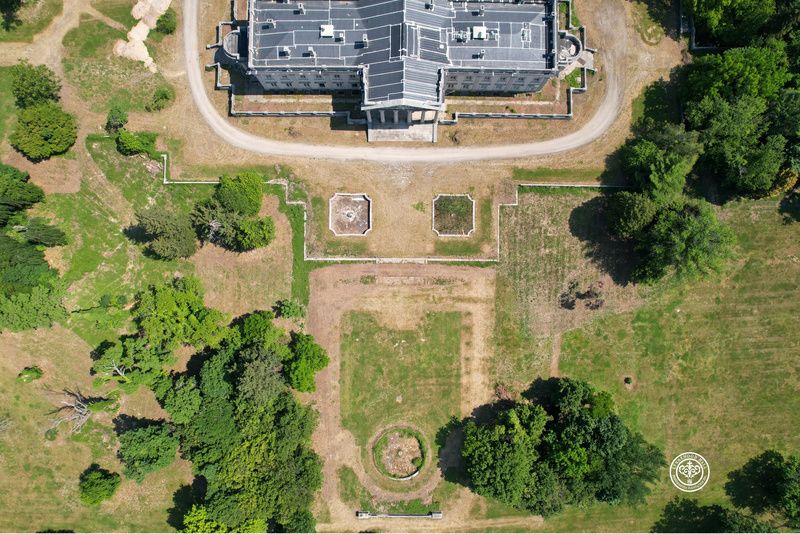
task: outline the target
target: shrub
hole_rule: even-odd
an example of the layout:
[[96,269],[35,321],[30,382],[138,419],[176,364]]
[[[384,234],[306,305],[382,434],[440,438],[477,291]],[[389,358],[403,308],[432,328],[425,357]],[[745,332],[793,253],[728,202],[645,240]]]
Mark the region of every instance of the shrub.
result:
[[44,374],[41,368],[37,366],[31,366],[23,369],[17,376],[17,381],[24,383],[29,383],[36,380],[40,379]]
[[280,317],[291,318],[302,318],[305,314],[305,309],[303,305],[292,299],[282,299],[277,302],[274,308],[276,315]]
[[118,488],[121,482],[121,478],[119,474],[101,468],[96,464],[94,464],[81,474],[79,486],[81,502],[86,505],[96,505],[112,497]]
[[610,232],[623,239],[629,239],[634,238],[652,222],[658,210],[658,204],[646,194],[623,191],[612,194],[608,203],[607,216]]
[[229,243],[229,248],[241,252],[252,250],[264,247],[270,244],[274,238],[275,234],[275,228],[274,223],[271,217],[263,218],[246,218],[242,219],[235,225],[233,235],[233,241]]
[[150,102],[145,105],[146,111],[151,112],[159,111],[167,107],[175,98],[175,92],[173,88],[167,84],[156,89],[152,97]]
[[315,373],[328,365],[330,359],[323,348],[315,342],[313,336],[300,333],[292,333],[292,338],[290,346],[293,355],[284,368],[289,385],[298,391],[309,392],[315,391]]
[[65,152],[75,143],[77,136],[77,126],[74,116],[64,111],[55,102],[45,102],[19,111],[17,127],[10,137],[10,142],[12,146],[33,161],[39,161]]
[[243,173],[235,176],[222,176],[219,184],[215,192],[215,196],[222,208],[243,215],[255,215],[259,212],[261,205],[263,193],[263,177],[255,173]]
[[105,127],[106,131],[110,133],[115,133],[126,126],[128,122],[128,113],[119,107],[114,106],[108,111]]
[[176,12],[172,8],[168,8],[157,20],[155,29],[160,33],[165,34],[173,34],[177,27],[177,19]]
[[155,146],[156,134],[148,132],[130,132],[124,128],[119,130],[116,140],[117,150],[122,154],[128,156],[140,154],[144,153],[149,154],[155,153]]
[[12,90],[17,107],[25,108],[50,101],[58,101],[61,87],[60,82],[54,72],[45,65],[33,66],[25,60],[11,68]]

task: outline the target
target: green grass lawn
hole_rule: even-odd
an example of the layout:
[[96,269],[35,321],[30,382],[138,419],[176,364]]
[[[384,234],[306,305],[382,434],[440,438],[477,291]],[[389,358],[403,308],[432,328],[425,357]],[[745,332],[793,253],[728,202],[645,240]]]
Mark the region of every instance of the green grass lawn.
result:
[[351,312],[345,316],[342,326],[341,389],[341,405],[343,426],[354,434],[357,444],[365,449],[369,441],[382,427],[396,423],[410,423],[420,430],[436,456],[435,433],[453,417],[459,415],[460,395],[460,347],[461,315],[455,312],[433,313],[426,315],[416,330],[392,330],[381,325],[373,314],[362,312]]
[[131,12],[136,0],[92,0],[91,4],[96,9],[105,15],[121,24],[130,30],[138,21],[131,15]]
[[63,0],[31,0],[17,12],[17,16],[7,24],[0,24],[0,42],[31,42],[34,36],[46,28],[54,18],[62,12],[63,8]]
[[90,104],[94,111],[103,112],[113,105],[132,111],[143,111],[157,88],[169,84],[162,74],[150,72],[142,63],[114,56],[112,49],[116,40],[125,38],[125,32],[113,28],[98,20],[83,16],[79,26],[67,33],[63,42],[65,51],[63,65],[67,81],[77,89],[81,97]]
[[0,67],[0,143],[5,139],[10,130],[16,109],[13,96],[11,90],[11,67]]
[[[728,473],[765,448],[771,448],[800,453],[800,339],[796,332],[800,306],[800,248],[797,225],[783,225],[774,201],[744,201],[723,209],[723,216],[738,234],[740,259],[721,278],[665,288],[635,312],[612,315],[564,335],[560,366],[566,374],[591,381],[595,386],[612,392],[624,420],[664,448],[668,461],[680,452],[695,451],[707,457],[713,473],[708,486],[694,496],[705,502],[727,503],[723,488]],[[658,489],[647,509],[599,507],[576,514],[570,512],[546,525],[547,529],[573,530],[587,524],[601,530],[649,529],[666,500],[680,493],[665,481]],[[634,376],[635,386],[630,392],[623,387],[623,376]]]

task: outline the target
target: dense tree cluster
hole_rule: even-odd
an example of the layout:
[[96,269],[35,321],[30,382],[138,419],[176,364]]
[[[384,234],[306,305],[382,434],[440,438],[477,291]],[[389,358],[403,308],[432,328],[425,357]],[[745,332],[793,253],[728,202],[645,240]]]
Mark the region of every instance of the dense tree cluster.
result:
[[477,493],[495,498],[510,505],[544,515],[555,513],[565,505],[590,503],[597,501],[611,503],[641,503],[650,490],[649,485],[656,481],[664,461],[662,452],[639,434],[629,429],[614,411],[614,405],[609,393],[597,391],[584,382],[570,379],[551,379],[534,387],[530,394],[531,400],[498,406],[490,423],[481,423],[471,420],[465,425],[462,453],[471,485]]
[[66,312],[62,304],[63,288],[56,271],[49,266],[44,256],[44,248],[66,244],[66,237],[63,231],[47,223],[43,218],[29,218],[26,210],[42,200],[45,196],[40,188],[29,181],[29,175],[11,166],[0,164],[0,330],[7,329],[15,331],[47,326],[66,317]]
[[671,272],[680,274],[697,275],[719,268],[723,259],[729,255],[733,237],[731,232],[717,220],[714,211],[706,201],[688,198],[684,193],[687,178],[703,149],[696,132],[686,131],[683,126],[665,122],[657,122],[647,119],[639,126],[637,137],[627,143],[621,151],[623,169],[637,187],[637,191],[624,191],[613,194],[608,201],[607,216],[611,232],[619,238],[633,242],[639,254],[639,260],[634,275],[638,280],[648,282],[656,280]]
[[77,137],[77,127],[75,117],[62,109],[59,102],[60,81],[52,70],[43,65],[34,66],[24,61],[12,67],[12,91],[18,109],[17,125],[9,139],[11,145],[31,160],[38,161],[66,152],[75,142]]
[[700,167],[703,173],[717,177],[723,185],[735,194],[751,197],[761,197],[773,193],[786,191],[796,184],[800,171],[800,130],[800,95],[798,89],[800,38],[800,2],[768,0],[763,1],[737,0],[718,2],[707,0],[694,0],[693,10],[699,27],[706,30],[709,36],[729,48],[699,57],[687,68],[686,81],[682,96],[688,126],[700,132],[705,148]]
[[208,241],[237,252],[244,252],[269,245],[275,237],[275,226],[271,217],[258,217],[263,195],[263,177],[255,173],[244,173],[234,176],[223,176],[212,198],[198,205],[192,215],[193,224],[201,240]]
[[[256,312],[240,318],[225,328],[223,315],[204,306],[201,286],[195,278],[182,278],[166,284],[155,285],[139,294],[133,311],[134,334],[122,336],[117,343],[104,343],[95,353],[94,371],[101,377],[124,384],[147,384],[169,415],[169,420],[131,426],[120,435],[120,455],[126,476],[140,481],[149,473],[172,463],[177,451],[193,464],[196,475],[204,480],[205,491],[197,495],[193,506],[181,520],[185,531],[312,531],[315,525],[309,507],[322,482],[321,462],[309,445],[316,422],[316,412],[296,400],[290,388],[308,391],[314,389],[314,373],[328,363],[327,355],[311,336],[294,332],[290,335],[275,324],[272,311]],[[192,345],[201,350],[201,365],[182,373],[168,373],[165,368],[174,361],[173,350],[182,345]]]

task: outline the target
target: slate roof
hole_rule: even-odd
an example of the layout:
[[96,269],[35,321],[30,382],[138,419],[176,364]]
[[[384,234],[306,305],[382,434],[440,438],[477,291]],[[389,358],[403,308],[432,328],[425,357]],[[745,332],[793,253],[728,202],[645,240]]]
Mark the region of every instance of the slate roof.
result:
[[249,32],[249,68],[256,71],[263,68],[363,68],[364,109],[402,105],[439,110],[443,100],[440,80],[442,68],[453,70],[462,68],[555,71],[554,44],[556,34],[555,21],[547,15],[554,10],[555,0],[527,3],[503,1],[482,2],[455,0],[311,0],[297,1],[251,0]]

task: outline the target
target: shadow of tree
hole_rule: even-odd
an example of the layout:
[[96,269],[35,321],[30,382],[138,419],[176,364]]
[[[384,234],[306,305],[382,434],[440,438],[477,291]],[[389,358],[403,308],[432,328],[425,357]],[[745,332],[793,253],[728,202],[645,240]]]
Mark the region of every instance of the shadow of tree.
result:
[[658,25],[662,27],[666,35],[673,39],[678,39],[680,36],[679,32],[680,24],[678,15],[677,4],[670,0],[644,0],[643,2],[646,6],[648,14]]
[[151,419],[140,418],[126,414],[120,414],[112,420],[114,426],[114,430],[117,435],[119,435],[128,431],[142,428],[159,423],[159,421]]
[[203,477],[197,477],[193,480],[191,485],[183,485],[177,489],[173,495],[173,506],[168,509],[167,523],[175,529],[179,530],[183,528],[183,518],[191,509],[193,505],[201,503],[205,495],[207,483]]
[[607,200],[607,196],[598,196],[587,201],[572,210],[569,219],[570,233],[587,244],[585,254],[588,259],[609,275],[616,284],[624,286],[630,283],[636,263],[630,259],[636,257],[636,253],[631,243],[614,239],[609,232],[606,220],[605,211]]
[[783,478],[784,458],[778,451],[768,450],[746,462],[742,467],[729,473],[725,489],[733,504],[738,507],[746,507],[755,513],[760,514],[778,505],[781,497],[780,492],[780,483]]
[[783,217],[784,224],[789,224],[800,221],[800,191],[796,190],[787,194],[780,202],[779,207],[779,211]]
[[23,0],[5,0],[0,3],[0,17],[2,17],[2,21],[0,24],[3,30],[8,31],[13,29],[23,23],[17,14],[23,3]]

